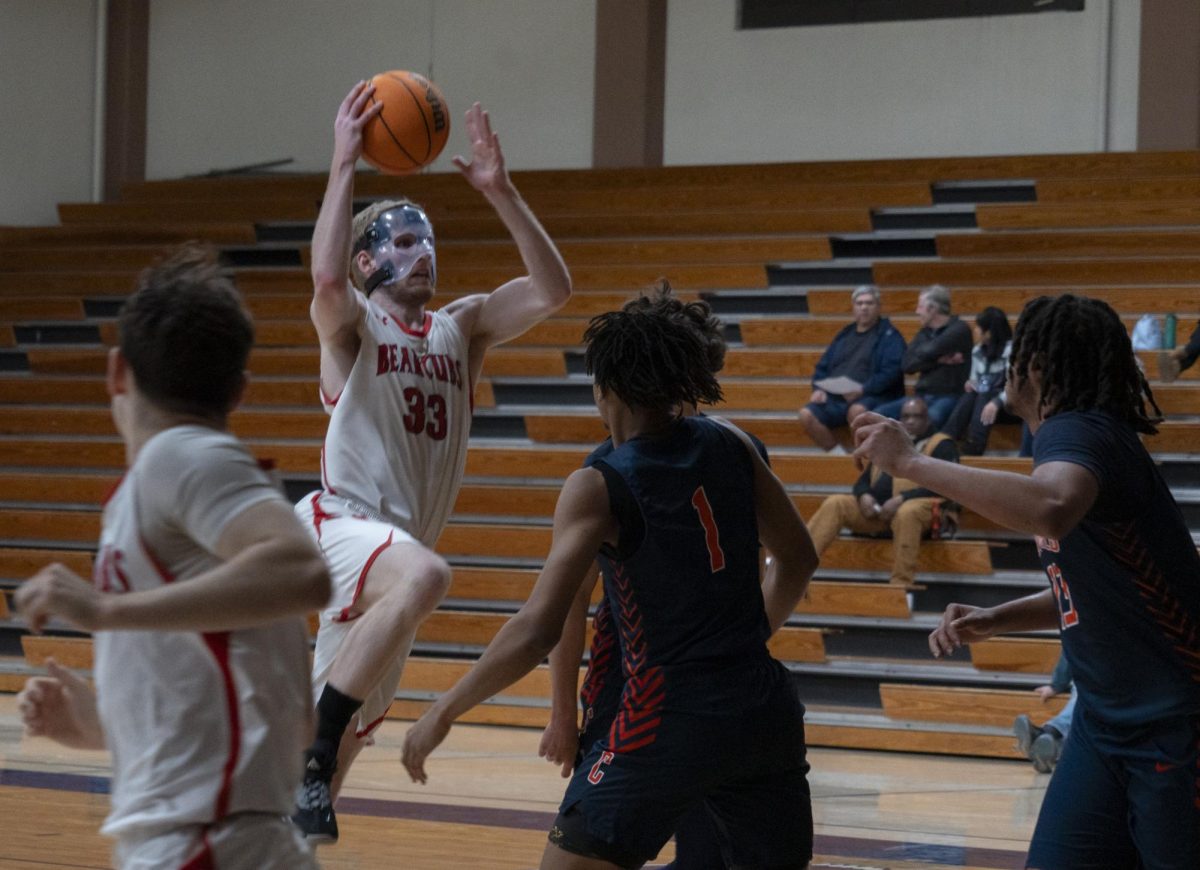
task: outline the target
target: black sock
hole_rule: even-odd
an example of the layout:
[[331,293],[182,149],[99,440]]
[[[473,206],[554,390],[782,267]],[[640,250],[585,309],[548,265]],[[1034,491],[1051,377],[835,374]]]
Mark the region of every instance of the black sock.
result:
[[318,718],[316,738],[310,749],[311,754],[316,756],[323,766],[332,764],[336,759],[342,737],[354,715],[362,705],[362,701],[349,697],[327,683],[317,704],[317,714]]

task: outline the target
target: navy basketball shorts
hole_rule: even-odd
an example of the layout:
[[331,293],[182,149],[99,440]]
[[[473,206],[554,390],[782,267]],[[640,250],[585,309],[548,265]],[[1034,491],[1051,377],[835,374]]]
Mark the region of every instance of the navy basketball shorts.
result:
[[622,867],[636,868],[655,858],[687,814],[701,808],[710,815],[729,865],[761,868],[803,868],[811,860],[813,839],[811,801],[808,783],[802,707],[790,682],[783,678],[760,706],[727,715],[663,710],[652,742],[624,752],[601,739],[590,747],[569,783],[549,840],[564,851],[609,861]]
[[1142,727],[1116,729],[1105,726],[1079,707],[1046,794],[1031,843],[1026,867],[1042,870],[1146,868],[1150,870],[1197,870],[1200,858],[1200,716],[1165,720]]

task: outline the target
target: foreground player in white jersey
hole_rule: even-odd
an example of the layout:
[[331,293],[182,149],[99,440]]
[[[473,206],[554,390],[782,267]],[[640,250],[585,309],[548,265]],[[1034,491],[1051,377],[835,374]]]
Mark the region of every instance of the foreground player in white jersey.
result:
[[327,567],[289,505],[239,441],[226,431],[226,418],[241,397],[254,329],[232,284],[204,250],[186,249],[145,273],[119,316],[120,345],[109,353],[107,376],[113,416],[126,448],[127,472],[105,506],[92,586],[58,563],[42,570],[17,591],[16,604],[35,632],[56,616],[95,633],[95,693],[77,676],[49,662],[50,676],[31,679],[18,700],[27,731],[76,748],[109,748],[112,754],[111,812],[101,831],[116,838],[115,863],[126,870],[170,868],[316,868],[307,846],[284,817],[301,774],[298,758],[311,728],[304,613],[324,605],[331,589]]
[[310,313],[321,343],[320,384],[323,403],[331,416],[322,456],[322,488],[296,505],[330,562],[335,591],[329,607],[322,612],[314,665],[318,721],[316,739],[306,755],[306,775],[292,820],[312,840],[337,841],[337,827],[332,804],[347,768],[392,701],[418,626],[446,595],[451,569],[432,549],[452,510],[466,462],[473,393],[487,348],[513,338],[560,308],[571,295],[570,278],[558,251],[514,188],[486,113],[476,103],[465,115],[473,159],[453,159],[465,179],[491,203],[515,241],[527,273],[490,292],[456,299],[434,313],[425,310],[437,287],[433,229],[421,207],[407,201],[376,203],[351,218],[355,163],[362,152],[362,129],[380,108],[368,108],[372,87],[359,82],[344,99],[336,117],[334,157],[311,248],[314,295]]

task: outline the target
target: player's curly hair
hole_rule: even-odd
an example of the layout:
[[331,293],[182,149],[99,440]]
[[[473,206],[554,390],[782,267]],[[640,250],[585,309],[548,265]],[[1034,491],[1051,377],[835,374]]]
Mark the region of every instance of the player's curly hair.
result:
[[623,305],[624,311],[651,310],[673,317],[681,318],[698,331],[708,348],[708,361],[713,374],[718,373],[723,369],[727,347],[721,321],[714,315],[708,303],[702,300],[685,302],[673,295],[672,287],[666,278],[659,278],[648,290]]
[[[1154,434],[1163,417],[1147,381],[1138,366],[1126,328],[1115,311],[1103,301],[1064,293],[1056,297],[1044,296],[1031,300],[1022,310],[1015,329],[1010,365],[1013,372],[1024,380],[1031,368],[1039,369],[1041,384],[1040,405],[1050,414],[1066,411],[1101,410],[1129,423],[1139,432]],[[1154,417],[1147,412],[1146,402],[1154,410]]]
[[244,384],[244,373],[254,339],[254,325],[231,278],[223,272],[212,247],[193,243],[178,247],[165,259],[140,273],[134,293],[122,305],[117,320],[120,349],[133,373],[139,390],[155,404],[169,411],[212,416],[224,415],[232,409]]
[[592,318],[584,334],[586,370],[602,390],[614,393],[632,407],[669,410],[683,403],[715,404],[724,398],[715,374],[724,360],[724,341],[720,337],[720,325],[705,302],[684,303],[670,295],[670,285],[664,280],[659,282],[654,292],[630,301],[621,310],[605,313]]

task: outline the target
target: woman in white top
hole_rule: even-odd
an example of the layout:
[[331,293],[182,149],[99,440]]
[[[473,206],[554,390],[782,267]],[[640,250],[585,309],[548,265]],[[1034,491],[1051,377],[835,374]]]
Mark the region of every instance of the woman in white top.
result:
[[969,377],[964,386],[964,392],[941,431],[960,442],[960,452],[965,455],[980,455],[985,451],[991,428],[1004,406],[1003,393],[1011,348],[1012,331],[1005,312],[990,305],[976,316],[974,326],[976,344],[973,349]]

